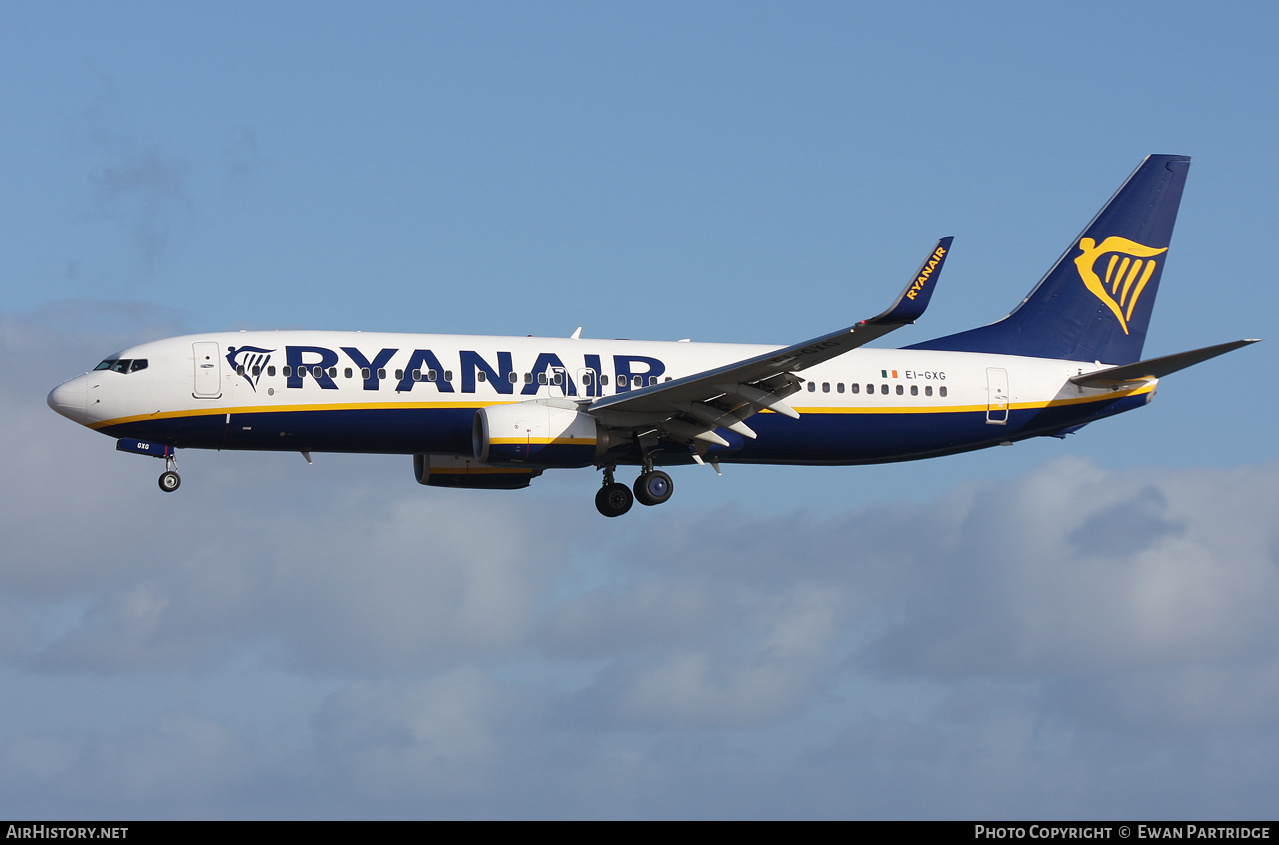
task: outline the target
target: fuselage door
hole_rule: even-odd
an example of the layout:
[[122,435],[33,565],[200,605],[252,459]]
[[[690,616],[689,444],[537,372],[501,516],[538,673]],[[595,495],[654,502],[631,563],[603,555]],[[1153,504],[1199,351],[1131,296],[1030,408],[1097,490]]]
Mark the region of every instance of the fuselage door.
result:
[[576,384],[579,395],[585,397],[597,397],[602,395],[599,386],[599,374],[593,369],[583,368],[577,370],[577,379]]
[[1007,371],[1002,368],[987,368],[988,390],[988,406],[986,420],[988,424],[1004,425],[1008,422],[1009,404],[1009,395]]
[[219,398],[221,393],[220,351],[218,342],[197,342],[192,344],[194,356],[194,384],[193,395],[197,398]]
[[548,396],[553,397],[565,397],[568,393],[568,374],[566,368],[553,366],[547,369],[548,383]]

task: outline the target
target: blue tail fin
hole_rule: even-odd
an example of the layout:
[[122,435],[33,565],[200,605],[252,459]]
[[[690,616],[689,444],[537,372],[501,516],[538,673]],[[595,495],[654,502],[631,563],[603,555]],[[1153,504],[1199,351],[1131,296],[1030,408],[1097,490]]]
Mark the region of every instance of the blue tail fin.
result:
[[1150,155],[1140,165],[1021,304],[1010,315],[990,325],[907,347],[914,349],[969,351],[1124,364],[1139,361],[1190,161],[1186,156]]

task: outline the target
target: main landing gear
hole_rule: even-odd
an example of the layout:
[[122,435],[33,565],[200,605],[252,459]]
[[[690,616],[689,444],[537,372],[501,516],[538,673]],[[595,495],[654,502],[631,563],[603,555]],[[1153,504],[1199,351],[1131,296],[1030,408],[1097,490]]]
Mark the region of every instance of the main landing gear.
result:
[[649,464],[634,483],[633,489],[614,480],[614,466],[608,466],[604,468],[603,484],[595,499],[596,506],[600,513],[607,517],[621,516],[629,511],[636,499],[643,505],[652,506],[664,503],[670,498],[673,492],[673,481],[667,473],[653,469]]
[[642,505],[651,506],[662,504],[670,498],[673,492],[673,482],[670,476],[661,470],[650,470],[641,474],[634,483],[633,488],[635,497]]

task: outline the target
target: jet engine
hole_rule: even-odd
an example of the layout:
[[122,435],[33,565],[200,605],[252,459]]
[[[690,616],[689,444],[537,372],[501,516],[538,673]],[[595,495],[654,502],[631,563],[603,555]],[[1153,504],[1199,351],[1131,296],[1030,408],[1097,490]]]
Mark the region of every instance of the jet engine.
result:
[[542,470],[526,468],[516,469],[487,466],[470,457],[458,456],[414,454],[414,475],[419,484],[431,486],[461,488],[496,489],[520,489],[528,486],[534,478],[541,474]]
[[559,407],[541,402],[524,402],[481,408],[475,415],[473,427],[473,446],[475,458],[484,464],[574,468],[592,465],[600,451],[607,446],[608,432],[591,416],[573,408]]

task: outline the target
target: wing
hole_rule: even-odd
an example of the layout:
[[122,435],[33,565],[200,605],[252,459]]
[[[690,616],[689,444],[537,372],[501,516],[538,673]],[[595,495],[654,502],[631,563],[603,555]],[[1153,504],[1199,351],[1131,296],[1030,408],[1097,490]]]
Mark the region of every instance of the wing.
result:
[[730,445],[714,430],[720,426],[752,439],[757,435],[743,421],[763,408],[795,418],[800,415],[783,400],[800,389],[803,379],[795,374],[857,348],[914,321],[925,312],[953,239],[945,236],[938,243],[891,307],[877,317],[794,345],[728,365],[667,382],[599,399],[585,409],[607,426],[618,428],[651,428],[664,437],[685,443]]

